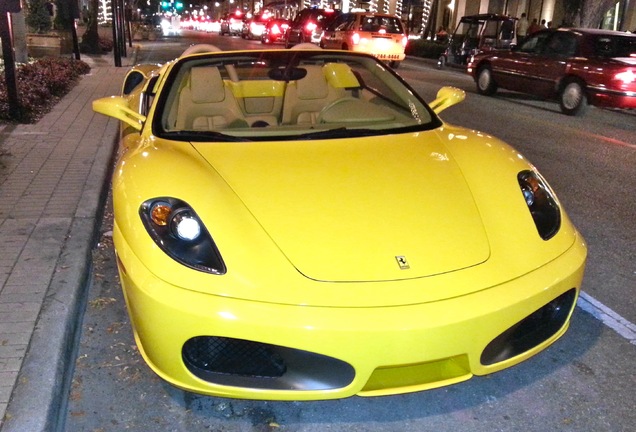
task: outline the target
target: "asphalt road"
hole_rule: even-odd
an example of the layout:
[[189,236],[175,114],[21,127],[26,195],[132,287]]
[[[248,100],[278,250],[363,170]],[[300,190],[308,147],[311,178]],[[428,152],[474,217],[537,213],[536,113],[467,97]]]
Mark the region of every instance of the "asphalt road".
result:
[[[94,252],[94,269],[69,405],[67,431],[341,431],[596,431],[631,431],[636,423],[635,341],[623,336],[593,315],[577,306],[569,332],[550,348],[519,366],[487,377],[478,377],[454,386],[419,393],[377,398],[354,397],[342,400],[318,402],[271,402],[234,400],[201,396],[183,392],[163,382],[150,371],[136,350],[118,281],[111,236],[112,216],[108,202],[99,245]],[[570,118],[559,113],[557,104],[503,91],[495,99],[477,95],[470,77],[456,70],[436,70],[431,63],[406,61],[398,71],[428,100],[432,100],[440,86],[451,85],[467,90],[466,101],[442,113],[444,120],[496,135],[515,146],[541,170],[558,194],[569,215],[589,243],[589,256],[583,291],[601,303],[600,311],[628,326],[636,321],[636,230],[633,192],[636,188],[636,114],[593,109],[583,118]],[[187,42],[182,38],[143,45],[140,61],[160,62],[177,56]],[[245,46],[261,47],[259,42],[207,35],[203,41],[227,48]]]

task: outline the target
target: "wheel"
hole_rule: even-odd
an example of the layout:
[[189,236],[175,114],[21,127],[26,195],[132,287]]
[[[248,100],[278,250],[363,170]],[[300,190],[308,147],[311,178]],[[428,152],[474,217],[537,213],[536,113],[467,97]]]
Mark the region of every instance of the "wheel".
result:
[[478,70],[477,77],[477,90],[479,94],[486,95],[491,95],[496,94],[497,86],[492,76],[492,69],[488,66],[483,66]]
[[400,62],[398,61],[390,61],[389,63],[389,67],[395,70],[396,69],[398,69],[400,65]]
[[570,79],[563,84],[559,97],[560,107],[562,112],[567,115],[574,116],[581,116],[588,110],[588,104],[587,97],[585,93],[584,84],[578,80],[574,79]]

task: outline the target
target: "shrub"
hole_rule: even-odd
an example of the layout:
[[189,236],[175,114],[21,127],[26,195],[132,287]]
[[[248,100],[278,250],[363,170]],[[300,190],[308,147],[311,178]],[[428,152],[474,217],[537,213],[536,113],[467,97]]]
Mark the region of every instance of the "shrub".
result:
[[405,50],[406,54],[417,57],[437,59],[443,53],[446,48],[446,44],[440,44],[440,43],[424,39],[410,39]]
[[53,57],[39,59],[31,63],[19,65],[16,70],[16,79],[20,112],[18,118],[11,118],[10,113],[5,77],[3,71],[0,80],[0,120],[7,120],[25,123],[31,123],[36,121],[52,107],[57,99],[68,93],[76,83],[79,76],[90,72],[90,66],[82,61],[64,57]]

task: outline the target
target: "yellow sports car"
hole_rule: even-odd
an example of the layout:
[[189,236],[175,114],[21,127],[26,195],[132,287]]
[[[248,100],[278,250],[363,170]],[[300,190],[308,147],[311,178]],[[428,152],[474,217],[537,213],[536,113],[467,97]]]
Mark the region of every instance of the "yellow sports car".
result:
[[391,69],[370,55],[300,46],[296,49],[222,52],[212,46],[194,47],[164,66],[140,65],[128,72],[121,95],[93,101],[94,110],[122,121],[121,145],[113,179],[115,245],[122,284],[138,347],[148,365],[163,379],[190,392],[238,398],[284,400],[303,400],[382,395],[417,391],[447,385],[510,367],[540,352],[565,333],[577,298],[586,261],[586,246],[544,178],[520,153],[492,136],[444,123],[437,113],[464,99],[463,91],[445,86],[429,105]]

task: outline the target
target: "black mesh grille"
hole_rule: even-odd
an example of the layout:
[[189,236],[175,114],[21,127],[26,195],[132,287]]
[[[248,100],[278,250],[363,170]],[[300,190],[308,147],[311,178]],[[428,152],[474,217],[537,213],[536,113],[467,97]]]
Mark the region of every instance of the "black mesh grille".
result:
[[489,365],[506,360],[531,349],[553,336],[565,325],[576,300],[576,289],[571,289],[516,324],[493,340],[484,350],[481,357],[481,364]]
[[187,365],[206,372],[261,377],[280,377],[286,372],[285,360],[273,350],[271,345],[232,338],[205,336],[189,339],[183,346],[183,358]]

